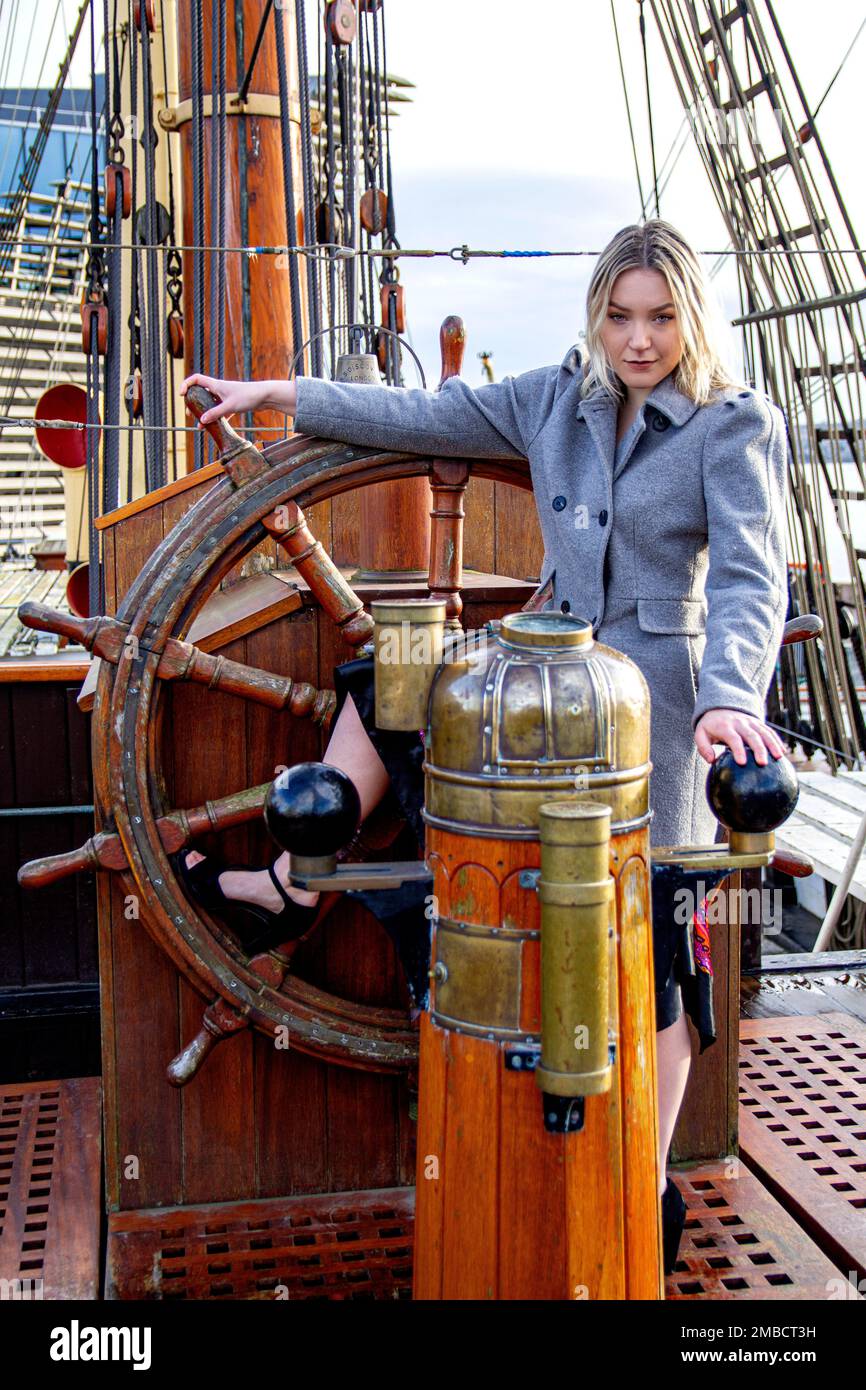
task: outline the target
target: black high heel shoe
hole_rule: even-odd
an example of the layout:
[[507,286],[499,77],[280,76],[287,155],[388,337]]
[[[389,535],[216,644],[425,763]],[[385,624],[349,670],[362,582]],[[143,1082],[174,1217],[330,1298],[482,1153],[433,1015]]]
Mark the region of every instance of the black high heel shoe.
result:
[[194,847],[188,846],[170,857],[177,874],[191,897],[216,915],[236,920],[227,922],[245,951],[252,954],[303,936],[312,926],[319,912],[319,904],[305,905],[292,898],[283,887],[275,873],[273,863],[267,866],[268,873],[284,904],[278,914],[260,905],[228,897],[219,884],[220,874],[231,871],[249,871],[250,865],[225,865],[210,855],[190,867],[185,859]]
[[672,1273],[677,1262],[680,1243],[684,1227],[687,1208],[679,1188],[669,1176],[666,1187],[661,1197],[662,1230],[663,1238],[663,1268],[666,1275]]

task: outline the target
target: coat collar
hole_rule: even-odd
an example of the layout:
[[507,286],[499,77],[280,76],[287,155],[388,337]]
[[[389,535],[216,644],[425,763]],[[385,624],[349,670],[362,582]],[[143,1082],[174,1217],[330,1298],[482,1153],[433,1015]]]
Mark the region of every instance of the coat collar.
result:
[[[668,418],[673,425],[681,426],[686,423],[699,408],[696,402],[682,392],[675,386],[672,372],[658,383],[647,396],[645,404],[651,405]],[[580,401],[576,415],[586,417],[591,414],[597,418],[609,415],[615,419],[617,411],[617,404],[606,392],[598,390]]]
[[[614,481],[629,463],[634,453],[636,441],[633,441],[626,457],[616,464],[616,428],[618,413],[618,403],[604,391],[596,391],[581,401],[576,412],[577,418],[583,419],[588,427],[600,456]],[[645,401],[674,425],[681,426],[699,409],[694,401],[679,391],[669,374],[658,383],[649,394]]]

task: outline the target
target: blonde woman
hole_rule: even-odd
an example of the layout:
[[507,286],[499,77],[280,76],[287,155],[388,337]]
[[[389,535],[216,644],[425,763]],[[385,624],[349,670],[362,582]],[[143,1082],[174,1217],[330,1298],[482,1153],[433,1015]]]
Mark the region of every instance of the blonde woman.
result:
[[[600,255],[587,290],[585,349],[571,348],[561,363],[473,389],[457,378],[436,391],[329,383],[315,378],[253,383],[190,376],[184,384],[201,383],[221,401],[201,421],[269,407],[287,412],[300,432],[367,446],[459,456],[528,456],[545,549],[538,603],[590,619],[596,638],[635,660],[651,692],[651,840],[654,845],[707,843],[717,828],[704,794],[706,764],[714,761],[714,744],[727,745],[741,764],[749,747],[760,764],[783,755],[783,745],[764,721],[764,700],[779,648],[787,605],[784,511],[787,465],[785,418],[762,394],[728,377],[716,349],[716,323],[699,259],[681,234],[661,219],[621,229]],[[667,1155],[688,1076],[691,1051],[686,1012],[697,1027],[702,1051],[714,1038],[709,946],[699,903],[686,928],[654,912],[660,1133],[659,1178],[665,1234],[665,1268],[673,1268],[683,1224],[683,1198],[666,1176]],[[372,716],[372,660],[349,662],[335,671],[339,713],[325,760],[346,770],[358,787],[364,817],[392,785],[421,841],[421,738],[404,734],[399,748],[376,730]],[[191,886],[218,901],[241,901],[272,921],[275,940],[308,926],[317,896],[287,887],[287,854],[267,871],[223,870],[191,851],[184,859]]]

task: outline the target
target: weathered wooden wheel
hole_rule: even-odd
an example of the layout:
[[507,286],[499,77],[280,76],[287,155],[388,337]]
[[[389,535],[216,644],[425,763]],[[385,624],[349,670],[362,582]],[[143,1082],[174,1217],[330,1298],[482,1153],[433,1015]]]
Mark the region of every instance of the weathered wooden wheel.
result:
[[[356,1004],[315,988],[288,972],[289,958],[277,948],[247,959],[235,938],[188,899],[168,857],[203,831],[225,829],[261,816],[267,784],[191,810],[170,810],[159,760],[161,693],[166,680],[192,680],[327,723],[333,711],[335,694],[208,654],[183,641],[195,618],[224,575],[269,534],[277,539],[350,644],[356,647],[372,634],[372,620],[306,525],[301,508],[372,483],[429,474],[434,498],[429,591],[446,602],[450,623],[459,626],[462,543],[462,498],[470,473],[531,488],[526,459],[446,460],[385,452],[300,437],[270,445],[260,452],[221,421],[207,427],[218,445],[225,474],[183,518],[152,555],[127,594],[115,618],[74,619],[36,604],[22,605],[21,618],[31,626],[71,633],[102,658],[94,708],[92,748],[96,798],[102,830],[79,851],[23,866],[20,882],[42,884],[79,869],[110,868],[120,872],[126,890],[139,896],[141,923],[176,967],[209,1002],[199,1034],[168,1067],[169,1081],[180,1086],[193,1077],[215,1042],[250,1025],[272,1036],[285,1029],[290,1046],[339,1065],[383,1072],[414,1068],[418,1036],[404,1011]],[[198,417],[216,401],[201,387],[192,387],[186,396],[189,409]]]

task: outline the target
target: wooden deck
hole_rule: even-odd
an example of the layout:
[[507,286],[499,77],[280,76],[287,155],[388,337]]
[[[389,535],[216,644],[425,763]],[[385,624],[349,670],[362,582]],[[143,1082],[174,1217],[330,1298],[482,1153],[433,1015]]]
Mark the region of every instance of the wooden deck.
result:
[[8,1281],[2,1296],[15,1299],[90,1300],[99,1298],[101,1200],[101,1086],[98,1078],[90,1077],[63,1081],[10,1084],[0,1087],[0,1279]]
[[[773,956],[757,975],[743,978],[740,1062],[740,1155],[673,1169],[688,1210],[679,1263],[665,1286],[668,1301],[788,1301],[859,1297],[855,1283],[866,1278],[866,951],[819,956]],[[98,1079],[2,1087],[0,1278],[42,1281],[35,1298],[270,1299],[285,1284],[292,1299],[407,1299],[411,1294],[414,1194],[412,1187],[121,1213],[109,1216],[104,1280],[99,1279],[101,1211]]]
[[853,1279],[866,1279],[866,951],[771,957],[757,974],[744,977],[741,990],[740,1103],[740,1156],[768,1191],[775,1196],[798,1226],[838,1268]]

